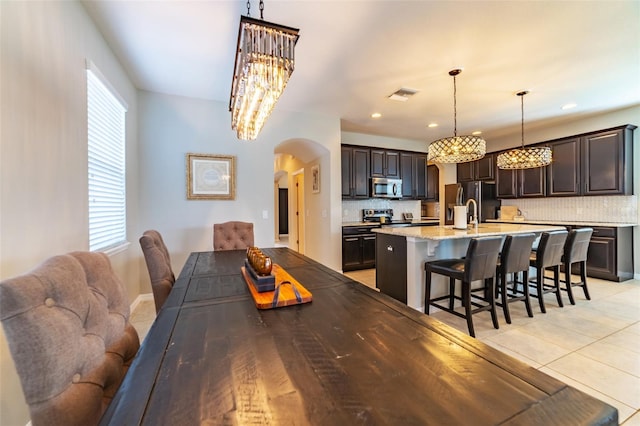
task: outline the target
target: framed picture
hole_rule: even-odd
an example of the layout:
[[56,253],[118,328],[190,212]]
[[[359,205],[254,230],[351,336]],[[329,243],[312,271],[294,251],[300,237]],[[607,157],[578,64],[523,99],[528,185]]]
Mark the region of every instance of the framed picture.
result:
[[319,165],[315,165],[311,167],[312,181],[312,192],[315,193],[319,193],[320,191],[320,170]]
[[187,199],[204,199],[235,200],[235,156],[230,156],[187,153]]

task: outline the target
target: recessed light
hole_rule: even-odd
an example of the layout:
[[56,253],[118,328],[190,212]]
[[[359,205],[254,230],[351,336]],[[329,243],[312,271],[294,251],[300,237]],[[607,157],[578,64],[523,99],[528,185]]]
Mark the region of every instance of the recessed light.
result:
[[563,110],[566,110],[571,109],[576,107],[578,105],[575,103],[569,103],[564,105],[560,108]]
[[382,115],[383,114],[375,112],[377,113],[371,113],[371,118],[377,119],[378,118],[382,117]]
[[433,128],[438,127],[438,124],[436,123],[432,123],[428,124],[428,126],[429,128]]
[[476,131],[472,132],[472,135],[478,135],[482,134],[482,131]]

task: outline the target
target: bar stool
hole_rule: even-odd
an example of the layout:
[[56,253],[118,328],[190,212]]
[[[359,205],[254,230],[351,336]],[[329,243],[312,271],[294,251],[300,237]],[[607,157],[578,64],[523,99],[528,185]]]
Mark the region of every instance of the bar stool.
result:
[[[587,286],[586,271],[586,264],[588,249],[593,230],[592,228],[578,228],[569,232],[564,248],[564,252],[562,260],[565,274],[565,280],[561,281],[566,284],[566,288],[561,290],[567,291],[568,296],[571,304],[575,305],[574,295],[573,297],[572,287],[582,287],[587,300],[590,300],[590,297]],[[571,271],[573,264],[578,264],[580,278],[580,282],[572,282]]]
[[[509,308],[509,304],[514,302],[523,301],[525,304],[528,316],[533,318],[533,313],[531,308],[528,283],[528,274],[532,246],[536,238],[536,234],[531,233],[506,236],[498,262],[496,273],[497,277],[496,292],[501,294],[501,302],[496,302],[497,305],[502,307],[504,316],[507,323],[511,325],[511,318]],[[513,274],[513,286],[510,291],[507,286],[509,274]],[[518,288],[519,283],[522,283],[523,290],[519,293]],[[518,277],[519,273],[523,273],[523,279],[519,282]]]
[[[546,313],[544,302],[544,294],[549,293],[555,293],[559,307],[563,307],[561,295],[559,275],[564,251],[564,246],[568,233],[565,229],[564,231],[542,232],[537,249],[530,254],[530,266],[536,268],[536,277],[529,280],[532,286],[536,287],[537,293],[532,297],[537,297],[539,302],[540,308],[542,313]],[[553,272],[553,285],[545,283],[545,279],[551,279],[551,277],[545,277],[544,272],[550,268]]]
[[[446,259],[436,260],[425,263],[426,278],[425,299],[425,313],[429,316],[429,306],[435,306],[442,310],[466,319],[470,336],[475,337],[472,319],[473,314],[484,311],[490,311],[493,324],[495,328],[499,328],[495,306],[494,291],[494,279],[496,271],[496,265],[503,237],[497,236],[495,237],[471,238],[465,258]],[[449,291],[447,295],[431,299],[431,289],[432,273],[449,276]],[[484,290],[484,297],[472,295],[471,282],[479,280],[484,281],[484,287],[472,291]],[[454,310],[454,299],[461,300],[465,313],[461,313]],[[455,296],[455,283],[457,279],[462,282],[461,297]],[[450,305],[444,306],[435,302],[448,299]],[[482,299],[484,303],[472,301],[472,296],[476,299]],[[471,309],[473,305],[477,309]]]

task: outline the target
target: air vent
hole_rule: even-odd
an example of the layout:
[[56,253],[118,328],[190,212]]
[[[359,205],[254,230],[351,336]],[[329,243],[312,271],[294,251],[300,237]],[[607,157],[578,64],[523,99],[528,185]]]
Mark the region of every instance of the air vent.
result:
[[388,96],[388,98],[395,101],[406,102],[407,100],[418,92],[417,90],[405,88],[400,89]]

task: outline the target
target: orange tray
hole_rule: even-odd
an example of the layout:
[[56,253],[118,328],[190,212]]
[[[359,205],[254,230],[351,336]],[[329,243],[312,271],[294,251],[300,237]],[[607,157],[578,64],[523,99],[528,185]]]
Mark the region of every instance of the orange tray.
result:
[[[244,266],[241,269],[243,276],[258,309],[270,309],[280,307],[307,303],[312,301],[312,295],[309,291],[277,264],[273,264],[272,269],[272,274],[275,275],[276,287],[275,291],[258,292],[254,285],[249,273]],[[299,296],[298,298],[294,291],[292,285],[297,289]],[[277,301],[274,306],[274,296],[278,293]],[[288,281],[292,284],[281,284]]]

